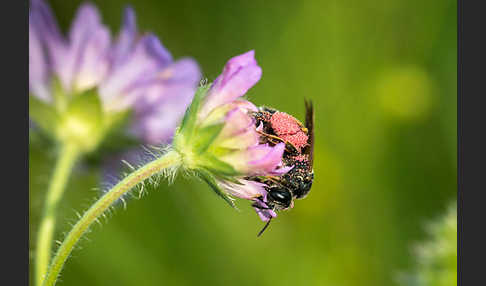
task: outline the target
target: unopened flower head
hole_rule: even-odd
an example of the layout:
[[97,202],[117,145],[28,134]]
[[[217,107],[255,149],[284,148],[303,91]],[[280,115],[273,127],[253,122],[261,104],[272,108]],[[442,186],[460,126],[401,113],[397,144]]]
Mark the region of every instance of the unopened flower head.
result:
[[262,123],[257,122],[255,115],[262,110],[250,102],[242,98],[260,79],[262,72],[254,57],[254,51],[250,51],[229,60],[220,76],[210,85],[205,85],[200,87],[177,132],[174,139],[174,149],[181,154],[184,166],[188,169],[194,171],[228,202],[232,205],[232,196],[254,201],[253,205],[262,220],[267,221],[276,216],[275,208],[267,205],[267,197],[270,186],[267,179],[281,176],[289,172],[294,166],[285,160],[286,140],[270,141],[262,133]]
[[[42,0],[33,0],[30,7],[29,20],[29,89],[31,101],[31,115],[40,126],[50,130],[58,140],[79,140],[86,149],[93,149],[110,128],[128,113],[132,114],[128,132],[146,143],[155,144],[166,142],[170,138],[185,110],[190,103],[200,77],[200,72],[196,63],[191,59],[183,59],[174,62],[170,53],[153,34],[140,34],[137,30],[134,11],[128,6],[125,10],[121,30],[113,39],[109,30],[102,22],[97,8],[91,4],[83,4],[78,10],[66,38],[60,31],[49,7]],[[45,109],[55,114],[48,121]]]
[[428,240],[413,245],[413,251],[415,263],[414,269],[410,271],[398,273],[397,278],[399,285],[410,286],[410,285],[421,286],[435,285],[438,286],[457,286],[457,213],[457,201],[454,200],[443,215],[425,225],[428,238]]

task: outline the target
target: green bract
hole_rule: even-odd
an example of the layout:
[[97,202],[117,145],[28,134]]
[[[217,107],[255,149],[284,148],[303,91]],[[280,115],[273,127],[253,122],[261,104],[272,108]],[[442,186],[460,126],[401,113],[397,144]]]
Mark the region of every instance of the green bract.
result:
[[36,124],[46,133],[60,143],[74,145],[84,152],[90,152],[97,148],[107,134],[116,126],[122,123],[127,116],[128,112],[119,112],[113,113],[104,111],[102,104],[96,89],[92,89],[79,93],[67,94],[63,92],[58,81],[54,81],[53,87],[54,95],[54,102],[50,104],[44,102],[34,96],[29,96],[29,114]]
[[[221,197],[232,206],[234,206],[232,200],[221,190],[216,181],[216,178],[233,182],[238,183],[234,176],[241,175],[231,165],[217,158],[222,154],[229,151],[219,147],[214,143],[224,126],[224,114],[220,114],[219,120],[205,120],[202,122],[198,122],[198,114],[201,104],[211,85],[207,84],[199,87],[196,93],[191,105],[187,110],[180,126],[176,131],[173,143],[173,148],[181,155],[183,164],[185,168],[194,172],[204,181]],[[208,118],[215,118],[210,115]]]

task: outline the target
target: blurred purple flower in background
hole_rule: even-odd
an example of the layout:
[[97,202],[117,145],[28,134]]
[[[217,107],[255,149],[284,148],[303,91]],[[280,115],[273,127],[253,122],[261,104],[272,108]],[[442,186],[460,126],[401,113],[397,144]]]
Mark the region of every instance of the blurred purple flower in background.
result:
[[[174,62],[172,56],[153,34],[140,34],[137,30],[134,11],[129,7],[125,9],[122,28],[116,37],[112,39],[110,32],[102,22],[97,8],[91,4],[83,4],[78,10],[67,36],[62,35],[49,7],[42,0],[32,0],[29,15],[29,93],[47,103],[54,105],[59,92],[68,97],[95,88],[101,100],[104,113],[111,114],[130,110],[134,115],[129,132],[146,143],[154,144],[165,143],[170,139],[180,119],[191,101],[200,78],[200,72],[197,64],[194,60],[186,58]],[[56,78],[59,82],[58,87],[54,84]]]

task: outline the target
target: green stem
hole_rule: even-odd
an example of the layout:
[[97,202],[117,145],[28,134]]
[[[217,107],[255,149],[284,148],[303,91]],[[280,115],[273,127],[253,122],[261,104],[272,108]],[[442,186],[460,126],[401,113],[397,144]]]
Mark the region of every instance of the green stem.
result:
[[36,285],[41,285],[44,278],[44,275],[47,270],[52,250],[53,235],[55,230],[57,206],[62,197],[68,178],[77,159],[80,155],[80,151],[75,145],[66,144],[61,147],[61,151],[58,155],[53,175],[52,177],[47,191],[44,209],[37,238],[35,261],[35,279]]
[[48,272],[43,284],[45,286],[50,286],[55,284],[58,276],[71,252],[76,244],[89,227],[116,201],[124,194],[146,179],[167,169],[173,167],[177,167],[181,162],[180,154],[174,151],[170,151],[160,158],[153,161],[133,172],[112,188],[88,209],[67,235],[65,239],[57,251],[55,256],[52,261]]

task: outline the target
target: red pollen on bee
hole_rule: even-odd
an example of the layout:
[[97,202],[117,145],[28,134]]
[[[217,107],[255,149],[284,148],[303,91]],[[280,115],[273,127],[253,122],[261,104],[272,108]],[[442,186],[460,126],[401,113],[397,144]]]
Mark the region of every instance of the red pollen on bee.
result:
[[300,131],[299,132],[295,134],[291,134],[281,135],[280,138],[287,141],[293,145],[300,151],[301,148],[306,146],[307,145],[308,137],[304,132]]
[[278,137],[290,143],[296,147],[300,151],[302,147],[307,146],[308,137],[306,133],[302,131],[301,126],[297,120],[292,116],[286,113],[282,112],[275,112],[270,119],[270,123],[272,128]]
[[294,156],[293,159],[294,159],[301,162],[307,160],[308,160],[308,156],[306,155],[296,155],[298,156]]
[[295,134],[301,131],[301,128],[296,119],[290,115],[286,113],[282,112],[275,112],[272,116],[270,120],[270,123],[272,128],[275,132],[277,135],[294,134]]

